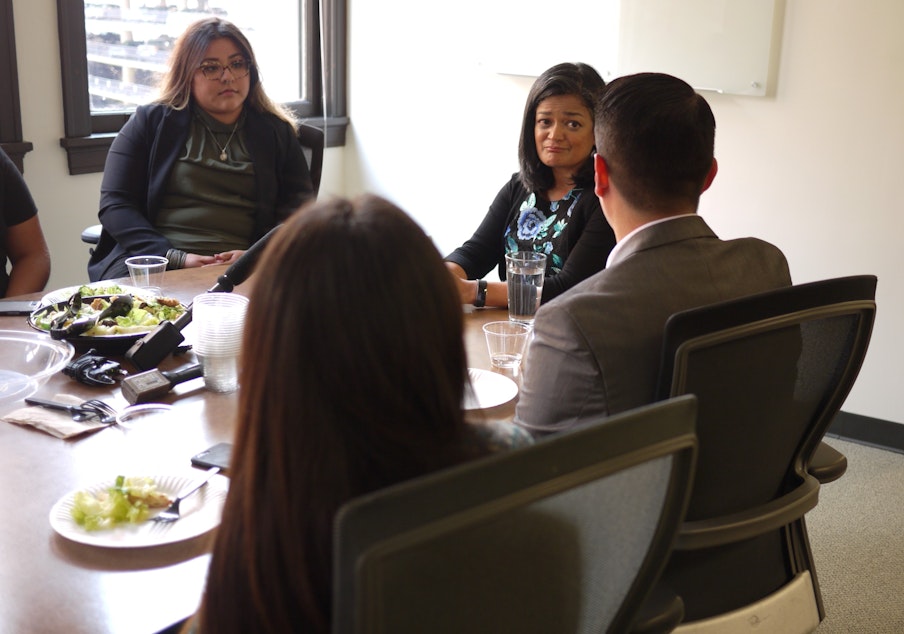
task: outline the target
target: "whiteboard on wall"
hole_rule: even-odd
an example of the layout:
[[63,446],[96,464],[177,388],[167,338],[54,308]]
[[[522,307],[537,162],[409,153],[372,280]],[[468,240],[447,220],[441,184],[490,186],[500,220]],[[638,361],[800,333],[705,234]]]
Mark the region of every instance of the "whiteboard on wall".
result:
[[697,89],[763,97],[772,92],[777,65],[784,0],[567,0],[556,5],[555,15],[550,15],[548,1],[522,0],[518,9],[497,6],[499,25],[505,25],[492,38],[487,60],[497,72],[536,76],[552,65],[565,61],[582,61],[593,65],[607,81],[617,76],[647,71],[668,73],[682,78]]

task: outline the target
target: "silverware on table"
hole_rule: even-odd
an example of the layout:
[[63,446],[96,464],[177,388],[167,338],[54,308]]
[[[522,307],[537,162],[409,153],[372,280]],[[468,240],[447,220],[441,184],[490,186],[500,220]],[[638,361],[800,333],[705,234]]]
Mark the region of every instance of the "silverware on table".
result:
[[173,522],[180,519],[180,505],[182,501],[193,494],[201,488],[215,475],[220,472],[220,467],[212,467],[206,471],[205,477],[189,485],[184,489],[178,493],[176,498],[169,507],[151,519],[154,521],[165,523]]
[[28,405],[34,405],[56,410],[68,412],[76,422],[81,422],[91,418],[97,418],[100,423],[105,424],[113,424],[116,420],[117,412],[112,406],[98,399],[90,399],[78,404],[70,404],[30,397],[24,400]]

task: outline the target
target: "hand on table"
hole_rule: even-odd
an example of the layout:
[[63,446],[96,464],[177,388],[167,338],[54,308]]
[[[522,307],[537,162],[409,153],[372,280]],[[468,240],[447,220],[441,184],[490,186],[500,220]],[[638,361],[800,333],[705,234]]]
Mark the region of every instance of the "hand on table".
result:
[[461,303],[466,304],[472,304],[476,298],[477,286],[477,280],[466,280],[466,273],[459,265],[451,262],[445,262],[446,266],[454,280],[460,296]]
[[[466,280],[466,273],[459,265],[449,262],[445,262],[446,266],[453,278],[460,296],[460,300],[462,304],[473,304],[476,298],[478,285],[478,280]],[[506,307],[508,303],[507,287],[505,282],[488,282],[487,287],[487,294],[485,302],[485,306],[502,307]]]
[[477,280],[466,280],[453,275],[460,297],[462,304],[473,304],[475,300],[477,292]]
[[246,252],[243,250],[232,250],[220,253],[214,255],[215,260],[212,264],[233,264],[239,257]]
[[216,256],[204,256],[192,253],[188,253],[183,264],[183,268],[194,268],[218,263],[216,260]]
[[192,268],[206,266],[232,264],[246,251],[242,250],[232,250],[208,256],[205,256],[191,253],[187,254],[183,268]]

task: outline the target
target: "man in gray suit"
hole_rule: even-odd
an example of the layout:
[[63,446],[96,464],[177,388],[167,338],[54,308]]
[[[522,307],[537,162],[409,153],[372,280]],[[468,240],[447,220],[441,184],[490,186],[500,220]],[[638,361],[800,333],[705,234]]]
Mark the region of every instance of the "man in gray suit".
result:
[[522,389],[514,420],[537,434],[558,431],[654,401],[664,327],[669,316],[676,312],[792,284],[787,263],[779,248],[755,238],[721,241],[696,212],[700,194],[709,187],[717,171],[714,149],[715,121],[708,103],[683,81],[669,75],[647,73],[619,78],[609,84],[595,111],[595,191],[617,239],[606,268],[539,309],[534,326],[534,338],[527,353]]

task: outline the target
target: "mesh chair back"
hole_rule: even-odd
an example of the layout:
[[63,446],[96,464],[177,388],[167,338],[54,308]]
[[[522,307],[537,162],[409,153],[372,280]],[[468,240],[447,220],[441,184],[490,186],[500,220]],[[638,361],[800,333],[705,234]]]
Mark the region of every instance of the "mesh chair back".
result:
[[805,471],[808,463],[855,382],[867,350],[875,314],[875,276],[854,276],[794,286],[672,315],[666,326],[659,397],[693,393],[699,400],[697,432],[700,445],[695,481],[686,517],[664,578],[682,597],[691,620],[723,613],[750,603],[787,583],[798,569],[813,569],[802,516],[817,503],[819,483]]
[[352,501],[338,514],[334,542],[334,633],[584,632],[625,631],[662,568],[684,508],[693,462],[694,397],[684,397],[621,414],[568,435],[546,438],[535,445],[482,459]]
[[804,467],[853,386],[867,349],[875,313],[875,276],[855,276],[800,285],[672,315],[666,327],[663,372],[659,386],[660,396],[694,393],[700,399],[697,432],[700,443],[696,482],[687,516],[688,521],[730,513],[765,503],[802,482]]

